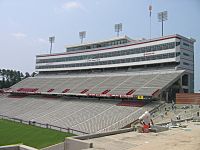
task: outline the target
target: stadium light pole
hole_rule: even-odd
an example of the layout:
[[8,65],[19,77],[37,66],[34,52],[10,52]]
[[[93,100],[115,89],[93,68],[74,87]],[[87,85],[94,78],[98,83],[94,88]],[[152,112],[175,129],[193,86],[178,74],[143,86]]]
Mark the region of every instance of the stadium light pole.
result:
[[149,5],[149,14],[150,20],[149,24],[150,36],[150,41],[151,39],[151,21],[152,9],[152,5]]
[[83,42],[83,40],[86,36],[86,31],[81,31],[83,32],[79,32],[79,36],[81,40],[81,45]]
[[115,32],[117,32],[117,38],[119,36],[119,32],[122,31],[122,23],[118,23],[120,24],[115,24]]
[[166,21],[168,18],[168,12],[166,11],[162,11],[164,12],[159,12],[158,15],[158,21],[162,23],[162,37],[163,35],[163,29],[164,31],[163,27],[164,29],[163,25],[164,27],[163,22]]
[[55,36],[51,36],[53,37],[49,37],[50,47],[50,55],[52,52],[52,43],[56,42],[55,41]]

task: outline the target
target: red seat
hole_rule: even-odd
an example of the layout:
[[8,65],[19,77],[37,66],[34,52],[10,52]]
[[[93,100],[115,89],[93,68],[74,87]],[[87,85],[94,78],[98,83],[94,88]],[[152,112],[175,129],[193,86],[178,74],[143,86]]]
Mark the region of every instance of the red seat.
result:
[[108,89],[104,91],[100,94],[106,94],[110,91],[112,90]]
[[50,89],[46,92],[50,92],[54,91],[54,89]]
[[153,92],[152,96],[156,95],[159,91],[159,89],[157,89],[157,90]]
[[89,91],[89,89],[85,89],[79,93],[83,94]]
[[39,89],[37,88],[20,88],[16,90],[19,92],[35,92]]
[[142,107],[146,104],[144,102],[132,101],[122,101],[119,103],[115,105],[120,106],[124,106],[137,107]]
[[66,93],[71,89],[66,89],[62,91],[62,93]]
[[132,89],[125,94],[127,95],[132,95],[135,91],[136,90]]

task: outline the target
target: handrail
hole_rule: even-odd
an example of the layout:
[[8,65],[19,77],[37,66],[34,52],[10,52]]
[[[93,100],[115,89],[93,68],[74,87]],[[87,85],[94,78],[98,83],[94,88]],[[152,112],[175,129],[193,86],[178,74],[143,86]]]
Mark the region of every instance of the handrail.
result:
[[73,133],[75,132],[79,134],[90,134],[88,133],[74,129],[70,128],[59,127],[59,126],[48,124],[37,122],[32,120],[28,121],[22,119],[11,117],[5,115],[1,115],[0,113],[0,118],[3,119],[9,120],[22,123],[25,124],[37,126],[44,128],[48,128],[64,132]]

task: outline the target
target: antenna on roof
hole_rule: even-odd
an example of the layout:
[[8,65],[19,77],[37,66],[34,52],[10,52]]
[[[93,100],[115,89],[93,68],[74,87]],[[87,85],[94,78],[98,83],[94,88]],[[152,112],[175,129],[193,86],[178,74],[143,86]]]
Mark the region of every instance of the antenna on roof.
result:
[[81,45],[83,42],[83,38],[87,37],[86,36],[86,31],[81,31],[83,32],[79,32],[79,36],[81,40]]
[[122,31],[122,23],[118,23],[120,24],[115,24],[115,32],[117,32],[117,38],[119,36],[119,32]]
[[149,5],[149,11],[150,23],[150,40],[151,38],[151,17],[152,9],[152,5]]
[[166,11],[162,11],[164,12],[159,12],[158,15],[158,21],[161,22],[162,22],[162,37],[163,35],[163,30],[164,26],[163,28],[163,22],[167,20],[168,18],[168,12]]
[[49,37],[50,47],[50,55],[52,52],[52,43],[56,42],[55,41],[55,36],[51,36],[53,37]]

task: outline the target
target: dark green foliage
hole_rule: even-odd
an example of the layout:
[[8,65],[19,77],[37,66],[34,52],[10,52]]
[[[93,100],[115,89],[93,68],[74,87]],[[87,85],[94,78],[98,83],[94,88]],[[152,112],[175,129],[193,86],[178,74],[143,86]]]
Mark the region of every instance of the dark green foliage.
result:
[[24,77],[23,73],[22,73],[19,71],[12,70],[6,69],[8,70],[4,69],[0,69],[0,89],[5,88],[7,88],[17,83],[26,77],[28,77],[28,74],[30,77],[29,73],[26,73],[27,76]]

